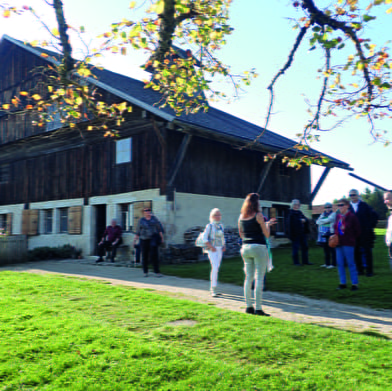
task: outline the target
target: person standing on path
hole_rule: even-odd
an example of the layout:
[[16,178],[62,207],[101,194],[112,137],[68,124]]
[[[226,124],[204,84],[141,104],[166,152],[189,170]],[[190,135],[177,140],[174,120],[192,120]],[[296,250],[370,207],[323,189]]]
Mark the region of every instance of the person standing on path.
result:
[[221,223],[222,215],[218,207],[211,210],[209,219],[210,223],[206,227],[204,231],[203,240],[206,245],[206,250],[211,266],[210,280],[211,284],[210,288],[211,296],[216,298],[218,295],[217,291],[218,277],[219,269],[221,264],[223,253],[225,250],[224,225]]
[[159,267],[158,250],[158,246],[164,241],[162,225],[156,216],[152,215],[152,212],[150,208],[144,208],[143,213],[144,217],[141,218],[138,223],[134,240],[134,246],[140,238],[140,243],[144,276],[148,278],[148,268],[151,260],[156,277],[162,277]]
[[287,233],[289,238],[292,242],[292,256],[293,262],[295,266],[300,266],[299,257],[299,249],[301,248],[302,265],[311,265],[308,258],[308,250],[307,235],[309,232],[309,222],[308,220],[300,209],[300,201],[297,199],[292,200],[291,208],[288,215],[287,222]]
[[[264,278],[267,269],[268,259],[268,251],[266,239],[270,237],[270,226],[277,223],[274,218],[265,223],[264,217],[260,211],[259,196],[257,193],[249,193],[242,206],[240,216],[238,221],[239,233],[242,240],[241,254],[244,262],[245,279],[244,288],[244,292],[246,304],[246,313],[264,316],[271,316],[262,310],[262,297]],[[254,290],[255,300],[255,309],[252,304],[252,281],[256,281]]]

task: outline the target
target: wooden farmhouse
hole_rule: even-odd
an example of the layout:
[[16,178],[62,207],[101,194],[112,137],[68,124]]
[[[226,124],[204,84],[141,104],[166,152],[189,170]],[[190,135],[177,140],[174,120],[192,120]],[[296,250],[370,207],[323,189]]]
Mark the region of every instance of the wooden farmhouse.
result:
[[[331,168],[350,169],[349,165],[333,158],[325,165],[325,171],[312,194],[311,189],[310,167],[305,166],[299,170],[289,168],[278,159],[265,162],[264,156],[284,150],[290,155],[298,154],[293,141],[212,107],[206,112],[177,117],[169,108],[159,109],[160,94],[145,88],[143,82],[105,70],[94,70],[96,78],[87,78],[86,82],[95,85],[104,99],[109,102],[126,102],[133,107],[119,131],[120,138],[103,137],[103,133],[87,131],[88,122],[80,124],[79,129],[66,128],[55,118],[44,127],[33,126],[31,114],[13,115],[1,110],[3,104],[8,102],[21,91],[30,91],[38,81],[31,70],[57,61],[52,57],[42,58],[43,49],[29,46],[8,36],[3,36],[0,42],[0,227],[12,234],[27,234],[29,248],[70,244],[82,249],[84,255],[94,254],[97,240],[112,218],[116,218],[124,230],[124,242],[130,244],[133,239],[133,232],[143,208],[148,205],[164,224],[167,243],[183,243],[183,232],[192,227],[205,225],[208,221],[210,209],[217,207],[221,209],[225,226],[235,228],[244,197],[251,192],[259,192],[264,215],[277,218],[279,223],[275,232],[276,237],[285,236],[284,220],[292,199],[300,199],[306,212],[310,215],[311,202]],[[263,131],[264,134],[256,144],[243,148]]]

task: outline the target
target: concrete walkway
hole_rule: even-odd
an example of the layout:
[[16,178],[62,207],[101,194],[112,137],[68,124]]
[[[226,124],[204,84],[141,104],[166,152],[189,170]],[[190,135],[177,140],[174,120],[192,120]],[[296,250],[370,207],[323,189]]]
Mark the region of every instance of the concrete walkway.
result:
[[[91,260],[75,260],[47,261],[3,267],[0,270],[8,270],[41,274],[50,273],[108,281],[114,284],[153,289],[158,292],[165,292],[171,296],[206,303],[213,303],[218,307],[230,310],[244,312],[245,306],[242,287],[229,284],[219,284],[219,290],[222,294],[216,299],[209,296],[209,281],[182,278],[170,276],[156,277],[152,274],[146,278],[141,269],[117,264],[97,264]],[[266,291],[263,295],[263,310],[274,317],[290,321],[315,324],[357,332],[369,332],[382,334],[392,339],[392,310],[376,310],[341,304],[328,301],[311,299],[298,295]]]

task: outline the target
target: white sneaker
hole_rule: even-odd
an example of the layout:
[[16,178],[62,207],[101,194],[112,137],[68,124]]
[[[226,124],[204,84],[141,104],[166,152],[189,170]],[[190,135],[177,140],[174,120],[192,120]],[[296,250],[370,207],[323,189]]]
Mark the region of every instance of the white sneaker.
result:
[[329,267],[325,264],[324,264],[319,267],[323,268],[327,268]]
[[211,288],[210,293],[212,298],[213,297],[217,297],[218,295],[215,288]]
[[325,268],[330,269],[336,268],[334,267],[336,266],[331,265],[330,265]]

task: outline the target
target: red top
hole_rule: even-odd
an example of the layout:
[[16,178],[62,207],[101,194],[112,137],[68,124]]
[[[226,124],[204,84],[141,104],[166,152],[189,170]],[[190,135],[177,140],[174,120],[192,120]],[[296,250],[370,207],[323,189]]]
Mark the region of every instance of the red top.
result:
[[337,214],[334,226],[334,233],[339,236],[339,246],[355,246],[356,240],[360,235],[361,231],[359,221],[355,214],[349,211],[345,215]]

